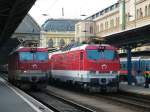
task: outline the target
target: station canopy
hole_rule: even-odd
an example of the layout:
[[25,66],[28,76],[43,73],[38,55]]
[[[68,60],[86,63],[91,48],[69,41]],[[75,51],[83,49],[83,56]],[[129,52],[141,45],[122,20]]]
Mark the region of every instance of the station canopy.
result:
[[14,38],[10,38],[16,29],[28,12],[32,6],[35,2],[37,0],[0,0],[0,57],[4,57],[2,58],[0,58],[0,63],[5,62],[5,59],[3,58],[7,57],[10,52],[17,46],[18,46],[19,42],[18,40]]
[[150,43],[150,24],[145,26],[135,28],[133,29],[127,30],[113,34],[109,35],[103,38],[106,38],[104,39],[106,43],[111,44],[120,48],[133,47],[133,48],[136,47],[142,46],[142,45]]

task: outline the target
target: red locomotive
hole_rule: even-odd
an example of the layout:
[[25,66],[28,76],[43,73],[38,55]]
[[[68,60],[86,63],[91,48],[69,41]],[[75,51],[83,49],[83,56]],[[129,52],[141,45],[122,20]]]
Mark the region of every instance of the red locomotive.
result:
[[17,49],[17,50],[10,54],[9,58],[8,71],[8,80],[12,83],[16,85],[21,87],[22,88],[27,88],[27,89],[32,86],[41,89],[46,87],[48,80],[48,50],[45,48],[40,48],[36,47],[32,48],[28,47],[24,47]]
[[102,91],[100,90],[110,91],[114,90],[117,91],[119,87],[118,76],[118,75],[120,68],[120,63],[119,59],[118,54],[115,47],[108,45],[104,44],[100,45],[91,44],[91,45],[86,44],[76,47],[65,48],[67,49],[65,50],[59,51],[52,53],[49,54],[49,58],[51,62],[51,72],[50,77],[54,80],[58,80],[62,82],[68,82],[75,85],[79,85],[84,88],[90,91]]

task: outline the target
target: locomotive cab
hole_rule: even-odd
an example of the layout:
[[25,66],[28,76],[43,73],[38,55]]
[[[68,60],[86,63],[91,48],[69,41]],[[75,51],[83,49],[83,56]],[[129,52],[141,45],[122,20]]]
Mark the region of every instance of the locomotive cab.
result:
[[103,89],[103,90],[111,89],[113,88],[118,89],[119,84],[118,83],[118,75],[120,68],[120,61],[115,47],[108,45],[97,45],[93,44],[89,45],[85,44],[87,45],[83,45],[62,51],[50,54],[51,68],[51,78],[55,80],[58,80],[62,82],[69,82],[73,84],[79,85],[84,88],[87,89],[95,89],[99,91]]
[[48,51],[44,48],[21,48],[19,49],[10,55],[9,66],[9,81],[19,86],[27,87],[27,88],[31,86],[36,86],[38,88],[42,88],[46,87],[48,79]]

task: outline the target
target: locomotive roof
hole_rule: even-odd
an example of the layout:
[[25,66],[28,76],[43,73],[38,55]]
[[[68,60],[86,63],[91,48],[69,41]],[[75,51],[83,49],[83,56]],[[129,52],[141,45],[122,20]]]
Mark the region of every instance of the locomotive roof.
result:
[[48,51],[48,49],[43,47],[19,47],[19,48],[14,51],[14,52],[18,52],[22,51],[27,52],[28,51],[35,50],[35,49],[41,52],[42,51]]
[[76,47],[70,49],[70,51],[79,50],[92,49],[98,48],[99,46],[103,46],[107,48],[108,49],[114,49],[116,48],[107,44],[84,44],[84,45]]
[[[116,49],[116,48],[110,45],[106,44],[83,44],[85,45],[80,45],[76,47],[73,46],[72,48],[68,49],[68,48],[60,50],[56,52],[49,53],[49,59],[52,55],[57,54],[66,53],[67,52],[81,50],[90,49],[94,49],[99,47],[100,46],[104,46],[108,49]],[[69,46],[68,45],[68,47],[69,47]]]

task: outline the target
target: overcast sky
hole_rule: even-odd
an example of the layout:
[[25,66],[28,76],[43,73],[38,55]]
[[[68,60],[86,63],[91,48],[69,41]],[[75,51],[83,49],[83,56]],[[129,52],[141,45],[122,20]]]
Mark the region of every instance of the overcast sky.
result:
[[[39,25],[43,24],[46,19],[51,18],[64,18],[79,19],[83,19],[86,17],[82,17],[80,16],[84,14],[87,17],[105,8],[106,8],[111,5],[117,2],[119,0],[37,0],[35,4],[33,6],[29,12],[29,13],[35,20]],[[62,7],[64,10],[64,16],[62,16]],[[43,16],[43,14],[45,14],[48,16]]]

